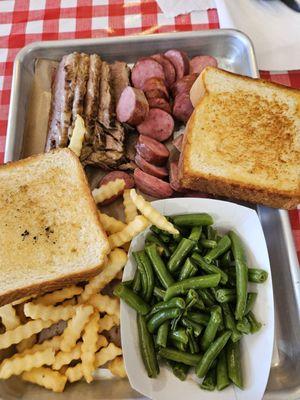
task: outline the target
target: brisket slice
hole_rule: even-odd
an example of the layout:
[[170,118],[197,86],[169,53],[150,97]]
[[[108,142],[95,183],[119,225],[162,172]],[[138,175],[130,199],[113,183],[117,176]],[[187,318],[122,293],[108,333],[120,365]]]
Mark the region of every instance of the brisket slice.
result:
[[111,75],[111,82],[113,89],[114,100],[115,106],[116,106],[121,95],[121,94],[126,87],[130,85],[130,69],[126,63],[121,61],[117,61],[110,65]]
[[72,108],[79,60],[79,53],[73,53],[63,57],[59,65],[52,88],[52,99],[49,123],[48,134],[45,147],[45,152],[57,147],[66,147],[68,144],[68,129],[71,123]]
[[113,123],[114,117],[114,107],[112,95],[112,89],[110,81],[110,68],[108,63],[104,62],[102,63],[101,74],[100,87],[99,104],[97,120],[104,128],[109,129]]
[[101,68],[102,62],[100,57],[96,54],[90,55],[89,76],[88,80],[86,93],[84,107],[84,117],[87,129],[89,134],[92,135],[95,127],[95,123],[97,115],[99,103],[99,89],[101,74]]

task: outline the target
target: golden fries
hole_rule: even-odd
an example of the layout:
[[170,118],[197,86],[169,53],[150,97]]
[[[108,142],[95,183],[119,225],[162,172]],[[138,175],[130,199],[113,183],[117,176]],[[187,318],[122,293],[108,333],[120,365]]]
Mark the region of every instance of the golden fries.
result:
[[13,375],[18,375],[25,371],[29,371],[33,368],[39,367],[45,364],[50,366],[54,362],[55,356],[55,352],[51,349],[45,349],[45,350],[31,354],[17,354],[10,358],[4,360],[0,366],[0,379],[6,379]]
[[75,346],[76,342],[79,338],[82,331],[90,316],[93,312],[93,307],[91,306],[80,305],[76,307],[75,314],[72,319],[68,321],[68,324],[63,334],[63,338],[61,344],[61,350],[67,352],[71,350]]
[[107,233],[112,234],[120,231],[124,229],[127,226],[122,221],[118,220],[113,217],[108,216],[107,214],[101,213],[99,211],[99,215],[100,221],[104,229]]
[[68,147],[79,157],[81,153],[85,132],[86,134],[86,129],[84,121],[82,117],[78,114],[77,113],[74,128],[72,132],[72,134],[69,145]]
[[37,340],[37,335],[35,334],[30,337],[21,341],[21,342],[16,345],[17,351],[20,353],[27,349],[28,349],[32,348],[35,344]]
[[64,365],[69,364],[71,361],[76,360],[81,358],[81,350],[82,342],[80,342],[75,345],[70,352],[59,351],[55,356],[55,359],[53,365],[52,363],[52,368],[55,370],[60,370],[60,368]]
[[121,246],[131,240],[138,234],[147,228],[149,224],[149,220],[142,215],[139,215],[133,220],[121,231],[113,234],[108,237],[111,249]]
[[98,335],[97,344],[97,349],[99,349],[103,347],[106,347],[108,345],[108,341],[104,335]]
[[1,307],[0,308],[0,315],[2,322],[3,325],[5,326],[6,330],[11,330],[15,328],[21,324],[21,323],[20,319],[16,313],[16,311],[12,305],[8,304]]
[[112,374],[119,377],[124,378],[127,376],[124,364],[123,358],[122,356],[118,356],[113,360],[109,362],[108,367]]
[[159,228],[168,232],[172,234],[178,234],[179,232],[173,225],[148,202],[140,195],[136,193],[135,189],[130,189],[130,196],[132,200],[138,209],[151,223]]
[[96,203],[101,203],[106,200],[107,200],[114,196],[123,191],[125,187],[125,183],[124,179],[116,179],[116,180],[108,182],[107,184],[99,186],[101,187],[99,188],[92,190],[92,194]]
[[105,330],[110,330],[113,326],[118,325],[120,324],[120,320],[118,316],[105,315],[104,317],[100,319],[99,326],[99,330],[98,332],[100,333]]
[[24,339],[28,338],[34,334],[40,332],[42,329],[47,328],[53,324],[53,321],[44,321],[39,319],[37,320],[30,321],[22,325],[21,325],[12,330],[6,332],[0,336],[0,349],[6,348],[12,345],[20,342]]
[[100,312],[104,312],[110,315],[114,315],[119,316],[120,314],[120,304],[118,299],[117,298],[113,298],[107,295],[98,294],[94,294],[89,298],[88,303],[90,304],[96,309]]
[[24,311],[25,315],[35,320],[38,319],[47,320],[51,320],[54,322],[61,320],[65,320],[71,319],[75,312],[75,307],[70,305],[69,306],[65,305],[57,306],[48,306],[40,304],[36,304],[31,302],[24,304]]
[[61,343],[62,339],[62,335],[60,336],[54,336],[53,338],[43,341],[42,343],[33,345],[32,347],[23,351],[23,354],[32,354],[36,352],[44,350],[50,348],[55,351],[58,351],[60,348]]
[[121,355],[122,353],[122,349],[118,347],[113,343],[111,343],[106,347],[102,348],[100,351],[96,353],[95,363],[96,367],[99,367],[103,365],[107,362],[112,360],[117,356]]
[[130,189],[125,189],[127,190],[124,190],[123,198],[123,202],[125,215],[125,220],[127,224],[133,220],[138,214],[136,206],[132,200],[130,194]]
[[50,389],[55,392],[63,392],[65,385],[67,381],[67,377],[56,371],[43,367],[35,368],[22,374],[22,379],[29,382],[37,384],[47,389]]
[[73,286],[67,287],[63,289],[52,292],[43,296],[38,297],[34,299],[34,303],[36,303],[44,305],[54,305],[63,301],[71,298],[76,295],[80,295],[83,289],[74,285]]
[[66,371],[65,374],[69,382],[71,382],[71,383],[79,380],[83,377],[82,364],[80,363],[73,367],[69,367]]
[[81,348],[82,371],[85,379],[89,384],[93,379],[92,374],[94,370],[95,358],[95,354],[97,350],[97,345],[99,325],[100,317],[98,312],[95,312],[91,317],[89,321],[85,326],[84,333],[82,337],[83,341]]
[[94,293],[96,293],[106,286],[116,275],[125,265],[127,261],[127,254],[121,249],[116,249],[108,255],[108,260],[100,274],[90,280],[89,283],[85,286],[84,290],[79,297],[78,300],[80,304],[87,301]]

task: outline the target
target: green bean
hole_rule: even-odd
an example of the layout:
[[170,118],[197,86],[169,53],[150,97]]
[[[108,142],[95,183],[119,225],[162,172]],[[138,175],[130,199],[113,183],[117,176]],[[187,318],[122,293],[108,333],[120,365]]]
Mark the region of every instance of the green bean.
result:
[[134,292],[138,294],[141,289],[141,277],[140,272],[137,267],[132,284],[132,289]]
[[186,379],[188,372],[190,368],[189,366],[182,363],[172,362],[169,361],[172,369],[173,374],[179,379],[182,381],[183,381]]
[[[139,269],[141,273],[142,281],[142,287],[145,279],[145,283],[146,289],[144,297],[147,303],[149,301],[152,296],[154,287],[154,275],[151,263],[145,251],[143,250],[142,250],[137,252],[133,252],[133,254],[136,260]],[[145,277],[142,276],[144,275]]]
[[161,347],[166,347],[169,330],[169,323],[170,325],[169,319],[159,326],[161,327],[158,328],[156,340],[156,344]]
[[153,292],[153,294],[157,297],[161,299],[163,299],[165,295],[165,290],[161,289],[156,286],[155,285]]
[[229,237],[230,236],[224,235],[217,244],[218,245],[211,250],[205,255],[204,260],[209,264],[214,260],[224,253],[229,249],[231,245],[231,241]]
[[268,272],[262,269],[254,268],[249,268],[248,271],[248,278],[249,282],[259,283],[263,283],[267,280],[268,276]]
[[153,243],[162,248],[163,250],[163,255],[167,258],[169,258],[171,254],[169,249],[165,244],[165,243],[161,241],[159,237],[154,234],[150,233],[149,233],[146,238],[146,242],[145,240],[146,245],[149,244]]
[[217,235],[217,231],[210,225],[206,227],[206,231],[207,239],[210,240],[214,240],[215,242]]
[[144,317],[138,314],[137,317],[137,325],[138,329],[139,341],[140,350],[144,365],[150,378],[155,378],[159,373],[159,367],[154,348],[153,338],[148,331]]
[[220,324],[222,319],[222,311],[220,306],[215,306],[211,312],[210,320],[209,320],[208,324],[205,329],[201,342],[201,347],[205,352],[214,340]]
[[174,339],[170,339],[171,344],[178,350],[181,351],[185,352],[187,348],[187,345],[181,342]]
[[246,315],[251,311],[252,311],[255,301],[257,297],[257,293],[255,292],[248,292],[247,299],[247,301],[245,311],[245,315]]
[[201,336],[200,335],[202,331],[203,327],[203,326],[198,323],[191,320],[186,317],[183,317],[181,320],[182,325],[183,325],[188,328],[192,328],[193,329],[193,333],[195,337]]
[[124,285],[124,284],[120,283],[115,287],[114,292],[113,292],[115,296],[119,297],[123,300],[131,307],[136,310],[138,314],[146,315],[150,310],[150,306],[139,296],[135,293],[129,288]]
[[[142,298],[146,298],[147,288],[148,285],[147,280],[146,271],[145,271],[143,263],[140,261],[139,256],[137,252],[133,252],[133,256],[137,265],[138,271],[139,269],[141,280],[141,285],[140,294]],[[148,299],[147,300],[148,302]]]
[[194,354],[199,353],[199,346],[195,338],[193,333],[193,329],[190,327],[188,328],[187,329],[188,343],[191,354]]
[[164,231],[160,229],[153,225],[150,228],[152,232],[156,234],[164,243],[169,243],[171,240],[171,235],[166,231]]
[[185,260],[185,259],[195,246],[195,242],[191,240],[186,238],[182,238],[175,251],[171,256],[168,262],[168,267],[169,271],[173,272],[177,271],[180,266]]
[[217,389],[220,391],[224,389],[230,385],[230,381],[228,375],[227,361],[226,354],[226,349],[227,348],[223,349],[219,355],[217,362],[216,372],[217,384]]
[[220,335],[214,342],[210,344],[209,348],[207,349],[198,365],[197,364],[196,371],[196,375],[200,378],[204,377],[210,368],[213,362],[218,356],[219,354],[225,346],[229,339],[231,335],[231,331],[226,331]]
[[217,246],[217,242],[213,240],[205,239],[201,239],[199,243],[200,243],[202,247],[209,249],[212,249],[216,247]]
[[241,333],[248,334],[251,332],[251,325],[247,318],[248,317],[243,317],[242,320],[239,320],[236,325],[237,328]]
[[162,285],[166,288],[174,283],[174,281],[172,277],[166,267],[162,259],[159,254],[158,255],[157,249],[155,244],[151,244],[153,245],[146,246],[146,252],[150,259],[154,270],[158,278]]
[[221,266],[224,267],[228,267],[230,266],[231,258],[231,251],[227,251],[221,258]]
[[170,348],[161,348],[158,353],[159,355],[160,356],[166,359],[173,361],[182,363],[189,366],[197,366],[198,364],[201,360],[201,355],[197,354],[191,354],[187,352],[183,352]]
[[231,339],[233,342],[239,341],[242,335],[241,334],[237,329],[236,326],[233,314],[232,313],[229,305],[227,304],[229,303],[223,303],[222,306],[223,314],[224,312],[225,325],[227,329],[231,330],[232,334]]
[[183,266],[181,270],[179,275],[178,280],[181,281],[190,277],[192,277],[196,274],[198,270],[196,266],[193,264],[192,260],[188,257],[185,261]]
[[231,381],[237,386],[241,389],[243,389],[243,383],[242,370],[240,352],[240,343],[238,342],[234,343],[230,341],[229,340],[226,350],[227,361],[228,371],[228,375]]
[[173,308],[177,308],[184,309],[186,304],[184,300],[185,299],[183,299],[179,297],[175,297],[167,301],[163,301],[155,304],[151,310],[150,313],[150,315],[152,315],[159,311],[166,309]]
[[262,325],[261,323],[257,321],[255,316],[251,310],[247,315],[247,318],[250,324],[251,328],[251,332],[252,334],[257,332],[261,329]]
[[124,286],[125,285],[127,287],[132,288],[133,282],[134,284],[134,279],[129,280],[125,281],[122,282]]
[[193,307],[198,308],[196,309],[204,310],[205,308],[203,301],[199,298],[198,294],[194,289],[190,289],[187,294],[186,299],[186,305],[185,309],[187,310]]
[[219,303],[232,302],[236,300],[236,290],[234,289],[230,289],[225,288],[221,289],[217,289],[215,295],[216,299]]
[[216,386],[216,370],[215,368],[211,368],[207,373],[200,386],[202,389],[210,391],[214,391]]
[[169,332],[169,336],[171,340],[172,339],[180,342],[184,344],[187,344],[189,339],[187,335],[187,334],[183,328],[179,328],[179,329]]
[[186,315],[188,319],[199,324],[203,325],[207,325],[209,321],[210,317],[209,315],[197,312],[193,312],[189,311]]
[[220,274],[221,276],[221,280],[219,281],[223,284],[226,284],[228,280],[228,275],[222,270],[213,264],[207,264],[203,258],[197,253],[193,253],[191,257],[193,261],[195,261],[201,268],[201,269],[210,274]]
[[175,225],[182,226],[189,226],[191,227],[205,225],[211,225],[213,224],[213,220],[211,216],[209,214],[205,213],[200,213],[196,214],[189,214],[177,215],[173,217],[172,218]]
[[231,231],[228,233],[232,243],[232,249],[234,258],[236,265],[236,284],[237,296],[235,313],[235,317],[237,320],[242,318],[244,314],[246,305],[247,297],[248,270],[246,262],[246,258],[242,244],[241,240],[235,232]]
[[167,308],[169,309],[164,309],[154,314],[148,322],[147,325],[149,332],[152,333],[156,330],[157,330],[159,326],[167,320],[172,319],[178,317],[180,313],[180,309],[176,308]]
[[169,246],[170,253],[173,254],[175,251],[177,247],[178,243],[174,242],[172,243],[170,243]]
[[215,300],[211,294],[208,290],[202,289],[203,290],[199,290],[198,293],[201,298],[203,301],[206,307],[210,307],[214,305],[215,304]]
[[199,241],[202,231],[202,226],[195,226],[193,227],[192,227],[189,237],[190,240],[192,240],[197,243]]
[[189,278],[172,284],[172,285],[167,288],[166,293],[164,300],[169,300],[169,299],[178,295],[186,293],[190,289],[199,289],[203,288],[214,287],[218,285],[220,281],[220,274],[210,274],[212,275],[207,275],[196,277]]

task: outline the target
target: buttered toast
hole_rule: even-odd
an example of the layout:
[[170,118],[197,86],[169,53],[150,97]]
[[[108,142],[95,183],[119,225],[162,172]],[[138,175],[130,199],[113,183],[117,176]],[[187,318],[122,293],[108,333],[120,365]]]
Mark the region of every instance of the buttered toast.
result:
[[82,167],[77,157],[68,149],[62,149],[4,165],[0,167],[0,272],[1,276],[0,287],[0,306],[25,296],[47,292],[88,278],[98,273],[109,248],[107,237],[100,224],[97,210]]
[[180,162],[179,180],[183,187],[262,204],[274,207],[290,209],[300,203],[300,91],[264,81],[236,75],[213,67],[207,67],[198,78],[191,90],[191,99],[195,109],[186,128]]

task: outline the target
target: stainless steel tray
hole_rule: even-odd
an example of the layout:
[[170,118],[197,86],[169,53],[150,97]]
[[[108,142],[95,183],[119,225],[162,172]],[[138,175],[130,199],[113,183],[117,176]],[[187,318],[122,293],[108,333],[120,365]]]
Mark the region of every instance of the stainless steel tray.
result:
[[[217,58],[222,68],[248,76],[257,77],[258,73],[253,48],[248,38],[240,32],[232,30],[213,30],[205,31],[130,37],[47,42],[39,42],[28,45],[20,51],[15,60],[13,78],[5,156],[5,161],[17,160],[21,154],[28,96],[33,79],[35,60],[41,58],[58,60],[65,54],[76,50],[89,53],[96,52],[109,62],[118,59],[132,63],[139,57],[164,51],[170,48],[181,48],[191,56],[201,54],[209,54]],[[266,238],[271,264],[274,289],[276,327],[273,360],[268,384],[264,399],[292,400],[300,398],[300,292],[299,288],[300,274],[287,211],[258,206],[256,208],[262,224]],[[59,397],[64,400],[70,398],[77,400],[83,396],[88,399],[141,399],[140,395],[132,390],[126,380],[97,380],[91,385],[80,383],[71,386]],[[16,379],[0,382],[0,398],[4,400],[19,398],[29,400],[57,399],[56,395],[32,385],[27,385]]]

